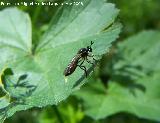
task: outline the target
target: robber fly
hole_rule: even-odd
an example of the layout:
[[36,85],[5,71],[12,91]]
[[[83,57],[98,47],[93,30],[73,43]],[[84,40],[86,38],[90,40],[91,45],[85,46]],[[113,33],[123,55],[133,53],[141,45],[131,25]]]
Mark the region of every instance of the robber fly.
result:
[[88,57],[92,57],[93,59],[94,60],[95,60],[93,56],[95,55],[90,54],[92,51],[92,47],[91,47],[94,42],[91,41],[91,42],[90,46],[88,46],[85,48],[81,48],[77,53],[72,59],[68,66],[67,67],[64,71],[64,75],[67,76],[71,75],[75,70],[76,70],[77,66],[82,69],[85,73],[85,74],[87,78],[87,71],[85,66],[83,65],[84,61],[86,61],[90,64],[95,64],[88,60]]

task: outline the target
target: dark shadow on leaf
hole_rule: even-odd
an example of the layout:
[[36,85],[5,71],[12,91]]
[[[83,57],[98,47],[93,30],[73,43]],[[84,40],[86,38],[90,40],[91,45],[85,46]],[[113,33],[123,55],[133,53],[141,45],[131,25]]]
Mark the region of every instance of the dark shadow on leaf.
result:
[[143,84],[135,83],[135,79],[134,81],[130,76],[114,75],[112,78],[113,81],[119,84],[124,87],[128,88],[131,93],[135,96],[136,96],[135,89],[138,89],[145,93],[146,89],[145,86],[141,85]]
[[7,81],[8,79],[8,77],[10,77],[14,75],[12,70],[9,68],[5,70],[3,75],[1,77],[2,82],[4,85],[5,90],[7,91],[7,88],[14,87],[13,89],[20,88],[26,88],[27,90],[26,95],[31,95],[29,94],[35,90],[37,86],[33,85],[30,85],[27,79],[28,74],[27,76],[27,74],[23,74],[19,76],[17,82],[15,83],[11,81],[13,80]]
[[11,68],[6,68],[3,72],[1,76],[1,80],[3,85],[4,85],[4,89],[7,85],[6,86],[5,76],[10,76],[14,75],[14,74]]
[[[142,73],[146,74],[148,73],[144,73],[143,68],[141,65],[125,65],[121,66],[121,68],[114,70],[113,68],[114,64],[111,64],[111,68],[112,72],[110,73],[114,73],[110,76],[110,79],[114,81],[115,82],[116,82],[124,87],[128,88],[131,93],[135,96],[136,96],[135,91],[135,89],[139,89],[141,91],[145,93],[146,91],[146,90],[145,86],[139,83],[136,83],[137,80],[145,76],[138,73]],[[118,59],[116,60],[126,60],[122,57]],[[134,72],[135,71],[137,72]],[[138,79],[135,79],[136,78]]]
[[37,86],[33,85],[30,85],[28,81],[27,80],[27,76],[29,75],[26,74],[21,75],[18,79],[18,80],[16,84],[14,84],[14,88],[16,89],[17,88],[26,88],[27,90],[25,93],[19,94],[20,98],[26,98],[32,95],[32,93],[36,90]]
[[[103,83],[106,88],[108,87],[108,81],[111,80],[114,82],[115,82],[128,89],[129,89],[130,92],[135,96],[136,96],[135,90],[137,89],[145,93],[146,91],[146,90],[145,86],[139,83],[136,83],[137,79],[140,78],[144,77],[144,75],[138,74],[140,72],[138,72],[139,70],[142,74],[143,67],[142,69],[142,66],[138,65],[132,66],[134,65],[124,65],[122,66],[118,69],[114,69],[113,67],[115,63],[116,62],[111,62],[113,63],[109,64],[107,68],[108,68],[108,72],[99,76],[101,76],[101,79]],[[137,72],[134,72],[135,71]]]
[[[7,117],[7,113],[9,109],[13,108],[14,106],[21,105],[26,105],[25,101],[27,97],[31,96],[34,91],[36,90],[37,86],[33,85],[30,85],[27,79],[28,75],[27,74],[23,74],[19,76],[17,81],[16,84],[11,80],[15,80],[11,78],[15,75],[14,74],[11,68],[6,68],[8,69],[5,69],[1,77],[2,83],[6,84],[5,85],[4,87],[6,91],[10,98],[9,103],[9,105],[1,109],[0,110],[0,114],[5,115],[3,116]],[[19,92],[18,95],[11,94],[14,93],[14,89],[15,90],[19,88],[25,88],[25,91],[23,92]],[[8,90],[7,88],[10,88],[10,90],[13,90],[13,92]]]
[[5,107],[0,109],[0,114],[2,117],[0,120],[0,121],[4,121],[8,116],[7,112],[12,108],[18,105],[26,105],[25,101],[23,100],[12,99],[15,101],[12,101],[9,105]]
[[20,98],[23,99],[24,97],[24,99],[32,95],[32,93],[36,90],[37,86],[34,86],[32,85],[30,86],[28,91],[25,92],[27,93],[21,94],[20,93]]
[[6,68],[3,73],[5,74],[3,75],[14,75],[14,74],[11,68]]
[[28,84],[28,81],[26,80],[28,75],[26,74],[21,75],[18,79],[18,80],[14,86],[15,88],[18,87],[22,87],[26,88]]
[[[26,80],[28,75],[26,74],[21,75],[18,79],[17,84],[17,85],[22,86],[22,87],[28,84],[27,82],[29,81],[25,81],[24,82],[25,78]],[[22,83],[22,81],[23,81],[23,82]]]

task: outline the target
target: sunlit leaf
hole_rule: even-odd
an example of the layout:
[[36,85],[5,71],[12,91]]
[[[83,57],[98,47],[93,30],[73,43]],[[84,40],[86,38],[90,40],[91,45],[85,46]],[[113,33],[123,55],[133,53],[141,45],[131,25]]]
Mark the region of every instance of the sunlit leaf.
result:
[[[114,22],[119,10],[111,3],[106,3],[102,0],[84,0],[84,6],[64,6],[59,9],[56,14],[53,18],[50,24],[48,31],[44,34],[39,42],[38,46],[32,51],[32,47],[31,22],[29,16],[25,13],[15,8],[9,8],[5,9],[0,12],[0,21],[0,57],[1,55],[0,66],[1,70],[6,66],[12,69],[14,75],[5,76],[3,80],[7,85],[6,89],[12,97],[17,99],[10,102],[12,103],[7,107],[6,117],[10,116],[17,111],[21,110],[25,110],[32,107],[40,107],[48,105],[57,104],[61,101],[65,99],[75,90],[73,86],[78,80],[81,81],[85,80],[84,71],[77,69],[72,75],[68,77],[68,81],[66,84],[64,81],[63,71],[70,61],[80,48],[89,46],[91,41],[94,41],[93,50],[94,55],[101,55],[107,52],[113,41],[117,38],[120,31],[121,25]],[[30,91],[31,87],[36,87],[32,91]],[[91,65],[87,65],[87,69],[91,67]],[[79,78],[84,77],[81,79]]]

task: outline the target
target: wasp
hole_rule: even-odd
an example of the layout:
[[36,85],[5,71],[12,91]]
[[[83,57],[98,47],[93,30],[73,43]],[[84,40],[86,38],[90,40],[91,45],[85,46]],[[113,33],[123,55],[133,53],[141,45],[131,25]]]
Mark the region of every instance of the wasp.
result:
[[87,71],[85,66],[83,65],[84,61],[86,61],[90,64],[94,65],[95,64],[91,62],[88,58],[88,57],[92,57],[94,61],[95,60],[97,59],[95,59],[93,54],[91,54],[92,50],[92,49],[91,45],[92,46],[94,42],[91,41],[91,42],[90,46],[85,47],[87,48],[82,48],[78,50],[77,54],[74,56],[69,64],[66,69],[65,69],[63,74],[65,75],[63,76],[68,76],[70,75],[76,70],[77,66],[85,72],[86,78],[87,76]]

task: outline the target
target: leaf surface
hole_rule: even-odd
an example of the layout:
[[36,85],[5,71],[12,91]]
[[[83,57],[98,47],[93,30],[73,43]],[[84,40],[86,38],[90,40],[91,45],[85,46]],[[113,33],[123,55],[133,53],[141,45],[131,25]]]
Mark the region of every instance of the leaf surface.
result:
[[[65,6],[59,9],[57,13],[53,18],[51,22],[48,30],[42,37],[33,53],[32,50],[31,23],[29,16],[25,13],[21,11],[16,8],[9,8],[5,9],[0,12],[0,21],[0,53],[1,57],[0,66],[1,70],[5,68],[11,68],[13,72],[13,75],[8,74],[4,74],[3,78],[3,84],[5,84],[5,90],[9,92],[10,96],[16,100],[9,102],[9,106],[6,106],[6,117],[10,116],[16,112],[16,111],[25,110],[32,107],[39,107],[56,104],[61,101],[65,99],[75,90],[73,86],[76,82],[80,78],[84,75],[84,71],[78,68],[76,70],[72,75],[68,77],[68,81],[69,82],[65,83],[63,73],[64,70],[72,58],[77,52],[80,48],[90,46],[90,40],[94,41],[93,50],[94,55],[101,55],[107,52],[113,41],[117,38],[120,31],[121,25],[114,22],[119,10],[115,8],[114,4],[109,3],[99,0],[87,0],[82,2],[84,2],[84,6]],[[87,65],[87,69],[91,67],[91,65]],[[79,81],[82,81],[86,78],[84,77]]]
[[101,80],[96,81],[91,79],[89,85],[79,91],[75,94],[78,98],[84,101],[85,113],[95,119],[101,119],[114,114],[122,112],[125,112],[133,114],[139,117],[153,120],[160,121],[160,106],[159,108],[160,102],[160,71],[159,67],[160,55],[160,32],[156,31],[144,31],[119,43],[118,46],[117,53],[111,62],[110,67],[108,64],[105,69],[108,73],[110,77],[107,88],[103,87]]

